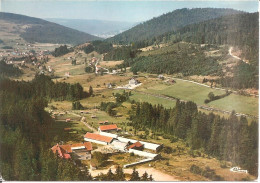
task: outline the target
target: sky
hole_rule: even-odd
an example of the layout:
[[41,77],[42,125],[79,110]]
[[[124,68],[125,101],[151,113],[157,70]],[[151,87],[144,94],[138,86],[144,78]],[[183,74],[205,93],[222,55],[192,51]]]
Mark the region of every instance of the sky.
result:
[[138,22],[145,21],[176,9],[187,8],[204,8],[208,7],[217,8],[231,8],[248,12],[254,12],[258,11],[258,0],[245,1],[247,0],[239,1],[213,1],[209,0],[205,1],[170,1],[164,0],[160,1],[152,0],[137,1],[131,0],[87,0],[0,0],[0,8],[2,12],[7,12],[25,15],[40,18],[54,18],[77,19],[85,19],[106,20],[128,22]]

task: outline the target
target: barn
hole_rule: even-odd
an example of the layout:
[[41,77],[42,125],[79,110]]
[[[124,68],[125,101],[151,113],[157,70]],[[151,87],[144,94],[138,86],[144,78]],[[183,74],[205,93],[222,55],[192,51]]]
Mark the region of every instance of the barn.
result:
[[105,125],[99,126],[98,131],[101,132],[117,132],[118,128],[116,124],[113,124],[109,125]]
[[84,137],[84,140],[90,142],[96,143],[99,144],[106,145],[110,144],[113,140],[113,137],[104,136],[99,134],[90,133],[86,133]]

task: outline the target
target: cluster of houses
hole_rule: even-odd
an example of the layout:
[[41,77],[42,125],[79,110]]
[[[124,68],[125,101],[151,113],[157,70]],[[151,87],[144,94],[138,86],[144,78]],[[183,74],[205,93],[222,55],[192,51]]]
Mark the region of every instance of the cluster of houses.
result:
[[[100,144],[115,150],[119,152],[128,153],[132,153],[139,156],[144,157],[141,161],[126,165],[123,167],[127,167],[146,162],[156,160],[161,156],[159,154],[155,154],[163,147],[162,145],[131,139],[126,138],[118,136],[117,134],[121,129],[115,124],[108,125],[102,125],[98,127],[98,133],[89,133],[89,132],[84,135],[84,143],[73,144],[67,145],[60,145],[58,144],[52,147],[52,151],[57,154],[62,158],[68,159],[71,158],[70,153],[80,151],[84,153],[85,151],[86,160],[91,158],[92,143]],[[156,153],[146,152],[145,149],[154,150]],[[103,122],[100,122],[100,124],[107,124],[107,121]]]

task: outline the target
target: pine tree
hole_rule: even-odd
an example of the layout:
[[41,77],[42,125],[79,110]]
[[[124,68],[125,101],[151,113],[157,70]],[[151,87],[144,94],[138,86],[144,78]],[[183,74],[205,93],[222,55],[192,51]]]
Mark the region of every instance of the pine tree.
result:
[[115,180],[114,179],[114,174],[112,172],[111,168],[110,168],[106,176],[107,181]]
[[149,178],[149,181],[153,181],[154,180],[152,176],[152,173]]
[[122,168],[119,166],[117,166],[116,169],[115,176],[115,180],[118,181],[125,181],[125,175]]
[[89,88],[89,96],[92,96],[93,94],[93,89],[91,85]]
[[142,175],[141,180],[142,181],[148,181],[149,180],[147,172],[145,171],[146,172]]
[[140,181],[140,179],[138,171],[137,172],[135,167],[133,170],[133,173],[131,175],[130,181]]

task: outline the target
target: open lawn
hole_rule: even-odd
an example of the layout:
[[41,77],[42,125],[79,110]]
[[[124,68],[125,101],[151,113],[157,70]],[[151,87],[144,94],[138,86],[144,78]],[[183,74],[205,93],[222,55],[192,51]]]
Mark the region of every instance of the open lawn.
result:
[[131,100],[135,100],[137,102],[148,102],[154,105],[160,104],[164,106],[166,108],[172,108],[174,107],[176,103],[175,101],[171,101],[166,99],[160,98],[154,96],[143,94],[138,92],[132,91],[131,93],[132,95],[130,97]]

